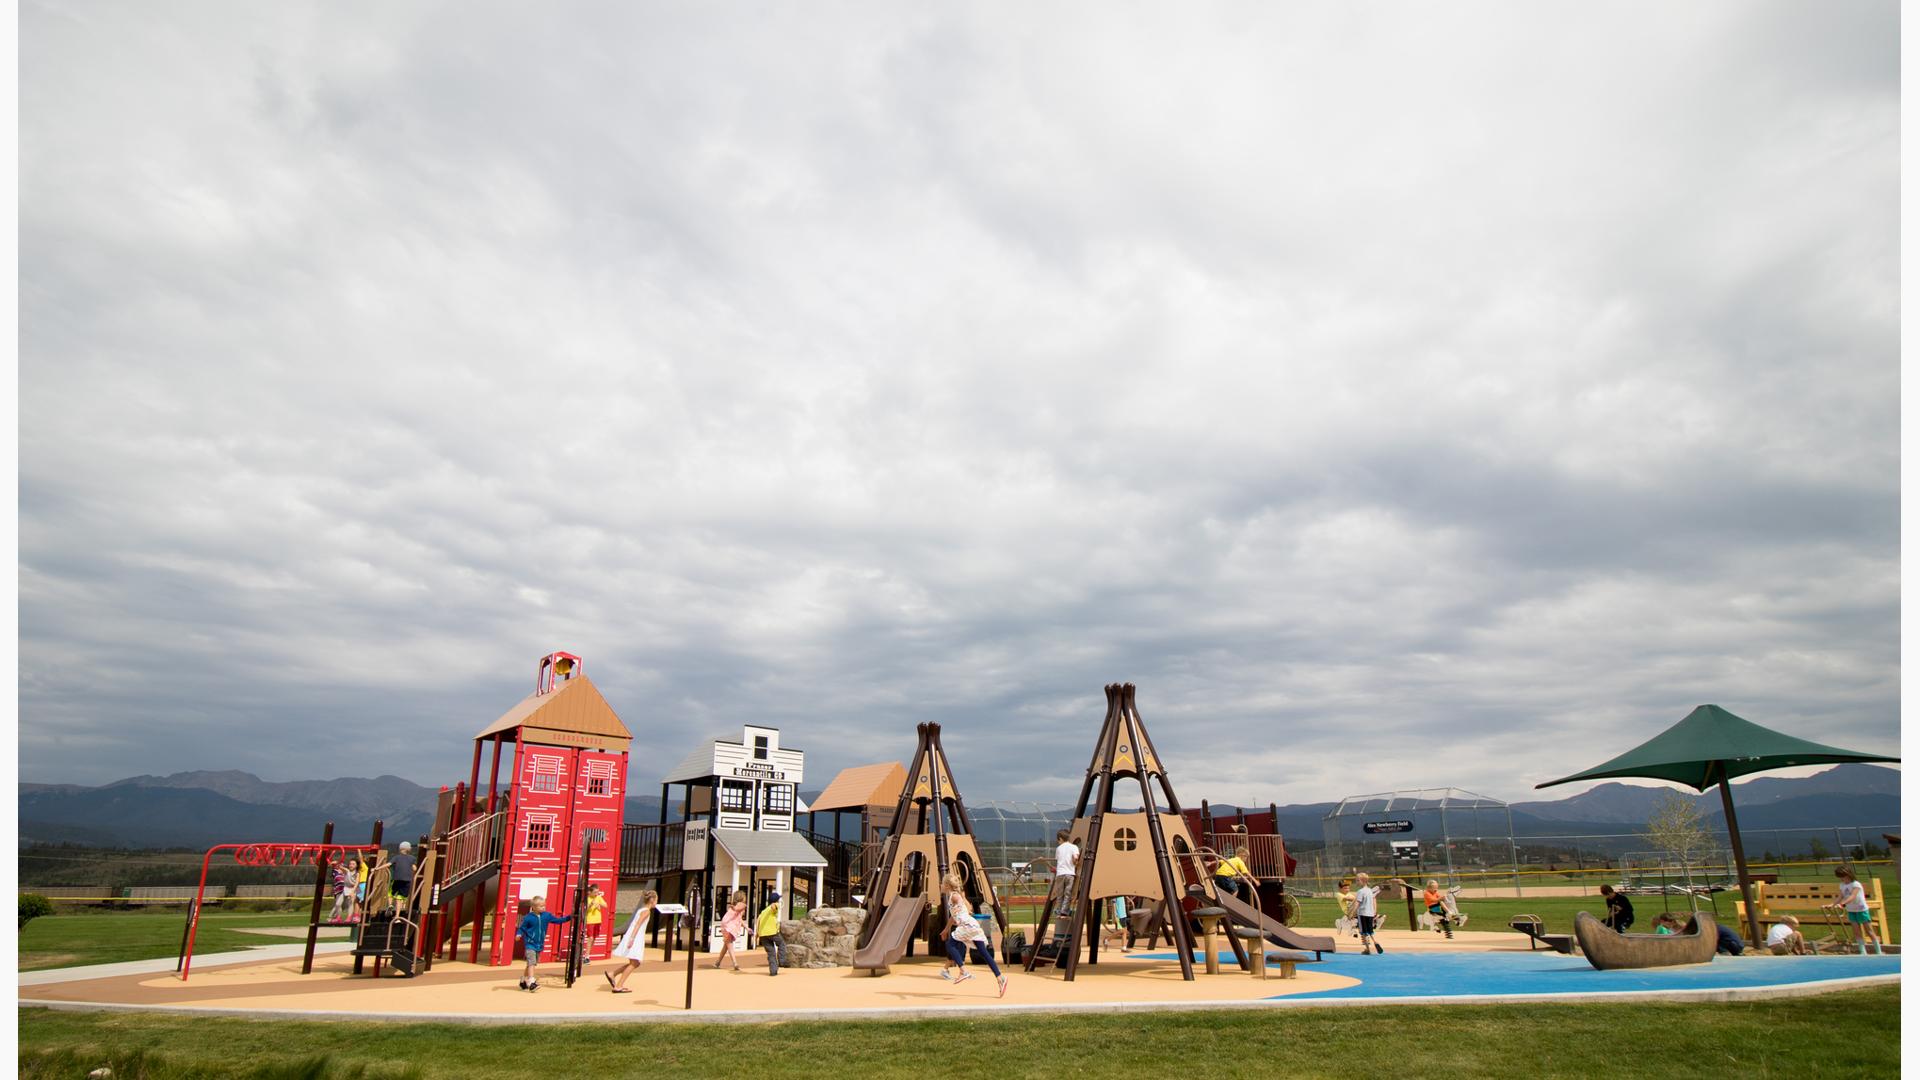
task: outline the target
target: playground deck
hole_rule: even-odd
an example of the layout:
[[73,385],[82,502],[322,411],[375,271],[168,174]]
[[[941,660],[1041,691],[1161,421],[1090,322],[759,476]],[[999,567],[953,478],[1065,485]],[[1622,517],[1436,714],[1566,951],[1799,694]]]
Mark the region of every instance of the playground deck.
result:
[[1045,969],[1029,974],[1009,968],[1010,992],[1001,1000],[987,971],[957,987],[939,978],[940,962],[923,957],[903,961],[881,978],[845,969],[787,969],[769,978],[762,953],[746,957],[742,972],[713,970],[710,957],[697,957],[693,1013],[684,1012],[686,969],[682,955],[670,963],[653,958],[630,979],[633,994],[613,995],[602,973],[616,965],[596,962],[573,988],[564,987],[557,964],[546,967],[542,990],[530,994],[516,988],[518,969],[443,962],[416,979],[351,977],[349,956],[323,953],[312,976],[300,976],[298,958],[206,957],[185,984],[168,972],[41,972],[19,987],[22,1005],[188,1010],[221,1013],[479,1021],[737,1019],[935,1014],[972,1011],[1237,1007],[1446,999],[1468,1000],[1634,996],[1729,997],[1810,992],[1898,980],[1899,957],[1723,958],[1713,964],[1638,973],[1632,980],[1590,970],[1583,959],[1525,950],[1525,939],[1514,933],[1459,932],[1451,943],[1431,933],[1383,932],[1384,957],[1340,952],[1323,964],[1301,963],[1295,979],[1256,979],[1227,963],[1223,974],[1182,981],[1174,955],[1169,951],[1103,952],[1098,966],[1082,964],[1077,983]]

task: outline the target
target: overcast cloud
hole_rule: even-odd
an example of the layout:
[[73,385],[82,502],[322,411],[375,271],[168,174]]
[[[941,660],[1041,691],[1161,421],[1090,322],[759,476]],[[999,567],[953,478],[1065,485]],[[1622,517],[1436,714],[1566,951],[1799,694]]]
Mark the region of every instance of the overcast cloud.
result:
[[1865,749],[1898,752],[1898,10],[1893,2],[1779,3],[668,5],[27,3],[21,7],[21,777],[94,783],[134,773],[241,767],[273,780],[393,772],[435,786],[464,773],[468,738],[529,690],[537,656],[571,649],[637,734],[632,779],[641,793],[698,738],[771,722],[809,754],[809,787],[846,765],[907,756],[916,721],[938,720],[969,798],[1072,799],[1112,681],[1131,681],[1183,797],[1282,803],[1445,783],[1506,797],[1627,748],[1708,701],[1787,732]]

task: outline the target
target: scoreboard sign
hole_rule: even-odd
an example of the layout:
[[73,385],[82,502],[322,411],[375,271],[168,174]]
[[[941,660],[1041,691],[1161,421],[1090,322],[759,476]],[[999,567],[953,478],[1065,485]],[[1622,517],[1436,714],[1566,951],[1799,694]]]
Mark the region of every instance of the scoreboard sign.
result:
[[1396,861],[1409,862],[1419,861],[1420,855],[1420,845],[1418,840],[1396,840],[1390,842],[1393,857]]

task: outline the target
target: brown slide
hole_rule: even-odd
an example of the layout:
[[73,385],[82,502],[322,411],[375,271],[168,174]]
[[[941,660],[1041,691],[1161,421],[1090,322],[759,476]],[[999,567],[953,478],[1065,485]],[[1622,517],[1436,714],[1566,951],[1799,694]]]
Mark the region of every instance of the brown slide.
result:
[[854,952],[853,969],[883,972],[900,959],[922,923],[927,907],[923,896],[902,897],[886,907],[881,915],[879,924],[866,946]]
[[1319,960],[1320,954],[1335,952],[1335,940],[1330,936],[1319,936],[1299,934],[1277,921],[1266,916],[1223,889],[1215,889],[1215,899],[1219,906],[1225,909],[1234,923],[1261,930],[1266,939],[1282,948],[1305,952],[1313,952]]

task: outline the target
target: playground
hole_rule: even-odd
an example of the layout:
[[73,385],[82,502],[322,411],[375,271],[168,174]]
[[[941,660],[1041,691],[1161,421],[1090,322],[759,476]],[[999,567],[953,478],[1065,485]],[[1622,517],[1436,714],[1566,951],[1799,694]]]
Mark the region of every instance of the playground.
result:
[[521,993],[506,972],[485,965],[454,961],[437,965],[430,979],[354,977],[351,954],[338,945],[318,955],[311,975],[302,975],[297,946],[281,946],[286,955],[263,961],[238,953],[202,957],[192,980],[180,981],[169,962],[58,970],[22,977],[22,1005],[125,1008],[257,1016],[374,1017],[490,1022],[899,1017],[970,1013],[1356,1004],[1395,1001],[1656,1000],[1732,1000],[1790,996],[1898,982],[1898,956],[1721,957],[1708,964],[1634,971],[1595,971],[1581,958],[1528,948],[1524,937],[1510,932],[1460,932],[1450,941],[1426,931],[1386,930],[1378,935],[1385,954],[1332,953],[1316,964],[1302,954],[1293,978],[1254,978],[1236,967],[1231,952],[1219,955],[1221,973],[1184,981],[1176,954],[1162,949],[1103,953],[1099,965],[1082,964],[1074,983],[1049,968],[1032,973],[1012,969],[1007,998],[998,998],[986,974],[957,986],[941,978],[942,960],[925,957],[897,961],[884,979],[846,968],[788,969],[770,978],[763,955],[745,956],[741,971],[715,970],[706,955],[695,953],[692,1011],[685,1009],[689,982],[684,952],[666,962],[656,950],[629,983],[634,993],[615,996],[601,974],[615,964],[593,963],[570,988],[556,978],[535,994]]
[[[1210,1031],[1234,1027],[1245,1044],[1297,1057],[1303,1042],[1274,1045],[1263,1015],[1427,1017],[1415,1059],[1498,1075],[1591,1074],[1593,1055],[1570,1048],[1549,1068],[1491,1019],[1474,1039],[1459,1034],[1473,1010],[1554,1007],[1560,1040],[1594,1011],[1603,1031],[1631,1008],[1697,1011],[1653,1015],[1690,1054],[1708,1046],[1729,1061],[1880,1067],[1898,1035],[1871,1031],[1899,1004],[1898,865],[1869,865],[1858,901],[1886,948],[1856,952],[1824,868],[1778,864],[1756,881],[1738,857],[1739,899],[1608,874],[1639,897],[1646,920],[1676,914],[1673,934],[1621,933],[1596,921],[1610,909],[1582,883],[1496,898],[1448,867],[1445,892],[1392,876],[1304,889],[1273,811],[1184,809],[1128,683],[1113,685],[1078,800],[1058,819],[1051,856],[996,866],[1007,841],[983,847],[937,724],[921,723],[906,762],[850,768],[809,807],[797,795],[805,754],[770,727],[703,741],[666,775],[659,821],[638,826],[620,820],[631,736],[570,653],[541,660],[534,693],[475,736],[468,777],[446,790],[418,863],[395,872],[375,822],[368,843],[271,844],[227,844],[206,852],[174,958],[159,914],[65,915],[22,937],[37,969],[19,975],[25,1075],[57,1075],[125,1042],[98,1024],[136,1025],[164,1043],[174,1024],[224,1024],[241,1042],[326,1021],[408,1031],[433,1044],[468,1041],[447,1027],[584,1032],[642,1024],[677,1033],[687,1025],[768,1023],[821,1040],[843,1068],[869,1048],[848,1046],[846,1033],[880,1021],[925,1025],[992,1017],[1004,1030],[1041,1032],[1064,1016],[1153,1038],[1203,1018]],[[248,866],[313,872],[307,915],[250,916],[207,908],[206,869],[218,855]],[[345,927],[320,922],[329,867],[353,852],[373,859],[360,919]],[[1713,946],[1796,912],[1812,955],[1715,955]],[[1828,1016],[1830,999],[1870,1003],[1866,1013],[1822,1021],[1853,1039],[1838,1051],[1815,1032],[1785,1057],[1765,1040],[1808,1016]],[[541,903],[566,915],[541,945],[527,945]],[[182,1076],[218,1071],[188,1046]],[[1233,1076],[1277,1067],[1266,1058],[1216,1070]],[[794,954],[775,972],[761,938]],[[454,1074],[454,1058],[434,1055],[431,1075]],[[494,1060],[491,1071],[557,1073]],[[321,1034],[289,1045],[333,1052]],[[1295,1072],[1342,1072],[1306,1057]],[[142,925],[118,944],[102,928]],[[659,1066],[700,1075],[669,1054]],[[530,950],[540,984],[523,980]],[[168,1075],[131,1061],[132,1075]]]

